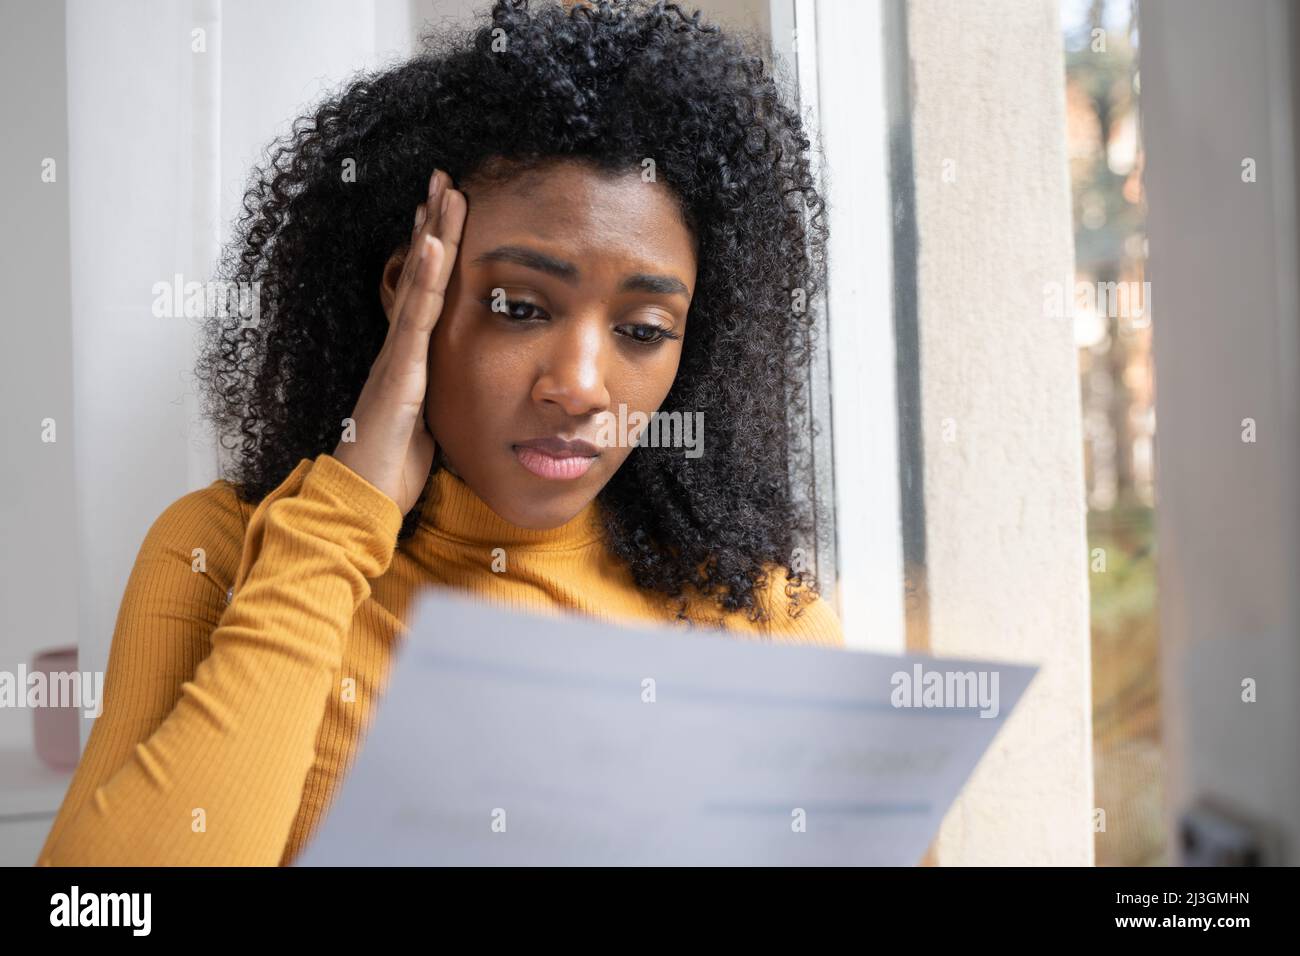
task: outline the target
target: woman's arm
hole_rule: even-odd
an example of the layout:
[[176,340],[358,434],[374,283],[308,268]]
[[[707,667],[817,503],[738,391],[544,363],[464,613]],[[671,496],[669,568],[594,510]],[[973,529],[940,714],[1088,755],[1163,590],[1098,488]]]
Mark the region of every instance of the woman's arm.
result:
[[[306,460],[256,508],[243,537],[232,603],[212,579],[192,569],[193,550],[222,537],[210,523],[225,524],[230,516],[203,503],[205,491],[186,496],[165,510],[146,536],[129,580],[116,623],[106,680],[104,704],[68,793],[37,861],[38,865],[278,865],[315,755],[315,739],[342,662],[343,647],[357,607],[371,593],[368,579],[382,575],[391,563],[402,516],[395,502],[331,456],[322,454],[313,464]],[[208,633],[211,650],[196,664]]]
[[[224,612],[213,602],[212,585],[196,583],[190,557],[204,522],[185,519],[192,495],[170,507],[149,532],[132,573],[115,631],[105,689],[106,711],[96,723],[84,758],[40,856],[38,864],[277,864],[281,859],[315,754],[315,739],[342,662],[343,647],[356,610],[370,593],[368,579],[384,574],[391,562],[402,521],[427,481],[436,447],[424,421],[430,335],[440,315],[468,207],[446,172],[434,171],[425,200],[419,203],[408,250],[391,258],[380,290],[390,327],[354,408],[355,436],[312,464],[306,461],[257,507],[244,536],[232,603]],[[177,647],[211,632],[211,647],[192,675],[162,708],[156,691],[175,671]]]

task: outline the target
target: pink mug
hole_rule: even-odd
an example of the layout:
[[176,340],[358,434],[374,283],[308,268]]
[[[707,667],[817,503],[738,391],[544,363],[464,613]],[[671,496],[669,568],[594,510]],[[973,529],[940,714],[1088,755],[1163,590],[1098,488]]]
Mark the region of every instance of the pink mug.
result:
[[[80,708],[71,705],[58,707],[46,706],[32,709],[35,752],[41,761],[54,769],[65,770],[75,768],[80,758]],[[45,672],[47,687],[52,686],[51,674],[76,672],[78,653],[75,644],[43,650],[32,659],[31,672]]]

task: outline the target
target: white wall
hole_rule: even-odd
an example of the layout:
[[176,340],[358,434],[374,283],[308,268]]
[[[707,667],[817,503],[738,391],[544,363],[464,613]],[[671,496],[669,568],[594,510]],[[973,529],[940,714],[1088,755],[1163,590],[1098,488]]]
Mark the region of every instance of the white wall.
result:
[[[6,131],[0,162],[4,227],[0,248],[0,286],[4,291],[0,312],[5,345],[0,350],[0,425],[3,440],[3,493],[0,497],[0,538],[4,543],[0,580],[0,670],[14,671],[41,649],[75,642],[78,589],[73,447],[77,432],[73,410],[68,253],[68,198],[67,131],[65,118],[64,13],[62,5],[0,0],[0,127]],[[0,707],[0,748],[30,744],[31,712]],[[56,420],[55,443],[41,442],[42,422],[46,417]],[[55,161],[56,182],[42,182],[42,162],[47,156]]]
[[1065,148],[1063,47],[1057,5],[1049,0],[1001,0],[993,4],[953,4],[943,0],[913,0],[907,5],[918,242],[917,273],[929,649],[939,655],[1032,662],[1042,669],[945,820],[935,848],[940,865],[1089,865],[1093,862],[1090,668],[1085,500],[1077,359],[1069,321],[1044,317],[1044,289],[1073,275],[1072,229]]
[[[1259,829],[1272,862],[1300,863],[1300,709],[1295,688],[1300,685],[1300,404],[1296,189],[1295,13],[1291,4],[1275,0],[1226,5],[1208,0],[1143,0],[1141,68],[1157,406],[1157,529],[1169,841],[1175,851],[1179,817],[1204,797]],[[1242,680],[1257,681],[1257,701],[1242,701]],[[1243,182],[1242,161],[1248,157],[1256,163],[1256,182]],[[1255,420],[1256,441],[1243,443],[1243,418]]]

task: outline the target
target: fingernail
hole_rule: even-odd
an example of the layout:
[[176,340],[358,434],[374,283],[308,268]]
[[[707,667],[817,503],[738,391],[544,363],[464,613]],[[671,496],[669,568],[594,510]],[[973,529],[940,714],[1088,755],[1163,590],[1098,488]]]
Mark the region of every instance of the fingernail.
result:
[[417,211],[415,217],[415,229],[419,230],[423,225],[427,216],[427,206],[422,203],[417,207]]
[[420,244],[421,246],[419,254],[419,259],[422,260],[426,258],[432,245],[431,237],[426,236]]
[[440,215],[445,216],[449,205],[450,193],[448,192],[443,195],[440,206]]
[[430,179],[428,194],[431,198],[435,196],[442,187],[441,181],[438,177],[439,170],[435,168],[434,172]]

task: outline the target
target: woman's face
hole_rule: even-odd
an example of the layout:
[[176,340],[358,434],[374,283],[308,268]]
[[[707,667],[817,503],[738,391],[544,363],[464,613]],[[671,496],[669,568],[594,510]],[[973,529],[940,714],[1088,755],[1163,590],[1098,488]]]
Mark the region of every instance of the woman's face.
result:
[[592,500],[630,454],[635,438],[616,427],[639,411],[647,417],[661,406],[676,377],[697,270],[693,240],[667,187],[633,172],[612,178],[574,161],[560,161],[502,184],[476,189],[473,181],[456,185],[468,198],[467,217],[444,308],[432,337],[425,419],[449,466],[499,515],[521,528],[550,528],[568,521]]

